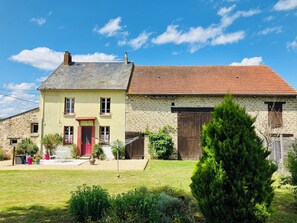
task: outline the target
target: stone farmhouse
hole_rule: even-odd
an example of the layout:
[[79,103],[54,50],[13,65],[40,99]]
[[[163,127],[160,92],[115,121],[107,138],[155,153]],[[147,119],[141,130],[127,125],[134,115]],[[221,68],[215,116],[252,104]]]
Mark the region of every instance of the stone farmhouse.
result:
[[283,159],[288,147],[297,135],[297,92],[277,74],[270,68],[266,66],[139,66],[135,65],[127,93],[126,108],[126,131],[143,131],[147,128],[154,130],[160,129],[165,125],[171,125],[177,130],[174,139],[180,159],[195,159],[201,155],[202,149],[200,146],[200,134],[202,129],[202,125],[208,121],[211,117],[211,112],[217,104],[221,102],[225,94],[232,94],[236,102],[246,109],[251,116],[257,117],[255,127],[259,135],[272,150],[271,158],[282,165]]
[[11,148],[23,139],[27,138],[31,138],[33,142],[38,143],[39,131],[38,132],[39,124],[39,108],[36,108],[20,113],[16,115],[5,118],[0,120],[0,146],[7,150],[11,149]]
[[[272,149],[271,159],[282,165],[287,149],[296,137],[297,133],[297,91],[292,87],[268,66],[139,66],[129,61],[126,54],[124,62],[103,62],[89,63],[72,61],[70,53],[65,51],[64,61],[42,84],[39,88],[40,92],[39,131],[39,140],[47,133],[58,133],[64,136],[64,146],[68,147],[73,144],[77,144],[81,156],[88,156],[92,151],[93,145],[99,141],[104,142],[108,145],[117,139],[128,142],[128,138],[141,139],[140,135],[148,128],[152,130],[157,130],[169,124],[177,130],[173,136],[179,159],[197,159],[201,154],[200,135],[203,124],[209,121],[214,107],[221,102],[226,94],[231,94],[237,103],[246,108],[247,112],[256,118],[255,128],[267,147]],[[137,145],[142,147],[142,154],[137,157],[148,156],[147,149],[147,139]]]

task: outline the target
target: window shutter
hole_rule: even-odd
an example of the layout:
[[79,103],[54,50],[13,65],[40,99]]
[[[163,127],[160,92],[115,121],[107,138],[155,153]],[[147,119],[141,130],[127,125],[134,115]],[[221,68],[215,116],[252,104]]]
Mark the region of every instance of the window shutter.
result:
[[268,104],[268,123],[271,128],[277,128],[282,126],[283,125],[282,112],[282,105],[286,103],[284,102],[266,102],[264,103]]

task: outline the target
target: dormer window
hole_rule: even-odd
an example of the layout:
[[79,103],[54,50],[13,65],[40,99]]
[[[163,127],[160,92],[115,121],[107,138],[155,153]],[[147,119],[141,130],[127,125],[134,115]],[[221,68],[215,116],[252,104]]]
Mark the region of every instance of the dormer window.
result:
[[103,115],[110,114],[110,108],[111,98],[100,98],[100,114]]
[[64,110],[64,114],[74,114],[74,110],[75,98],[65,98]]

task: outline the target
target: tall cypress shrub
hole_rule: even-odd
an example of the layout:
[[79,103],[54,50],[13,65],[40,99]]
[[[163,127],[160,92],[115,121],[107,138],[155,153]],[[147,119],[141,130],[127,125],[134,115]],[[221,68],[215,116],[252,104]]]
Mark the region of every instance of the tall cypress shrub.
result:
[[269,216],[270,212],[269,208],[274,195],[271,176],[277,169],[275,165],[266,158],[270,153],[267,149],[263,147],[262,140],[257,136],[254,126],[255,119],[248,115],[245,110],[235,103],[230,95],[227,95],[222,103],[215,107],[211,120],[208,124],[204,126],[202,133],[202,141],[203,153],[194,170],[190,187],[194,196],[197,200],[201,211],[208,222],[214,223],[218,222],[222,223],[255,222],[265,222]]

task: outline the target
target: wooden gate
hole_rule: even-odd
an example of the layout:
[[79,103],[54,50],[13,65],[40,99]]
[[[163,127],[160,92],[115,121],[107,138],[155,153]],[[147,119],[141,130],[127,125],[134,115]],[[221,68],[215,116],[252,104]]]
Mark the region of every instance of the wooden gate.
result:
[[127,143],[125,147],[125,158],[128,159],[143,159],[144,157],[144,135],[143,133],[135,132],[126,132],[126,143]]
[[179,112],[178,115],[178,155],[179,159],[198,159],[202,154],[201,142],[200,141],[202,128],[203,124],[208,122],[211,118],[211,113],[209,112]]

